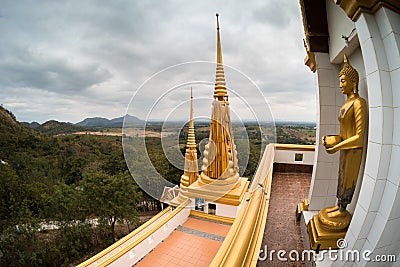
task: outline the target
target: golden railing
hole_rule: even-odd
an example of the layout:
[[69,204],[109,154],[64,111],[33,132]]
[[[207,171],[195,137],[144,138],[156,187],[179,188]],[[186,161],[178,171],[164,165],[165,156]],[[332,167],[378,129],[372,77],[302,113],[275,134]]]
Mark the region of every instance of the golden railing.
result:
[[157,214],[149,220],[130,233],[119,240],[113,244],[97,254],[84,262],[76,266],[79,267],[85,267],[90,265],[94,263],[113,251],[114,250],[121,246],[130,239],[134,237],[138,234],[143,230],[148,227],[156,221],[167,213],[171,211],[171,207],[168,207],[162,211]]
[[251,184],[248,192],[237,217],[234,222],[224,241],[210,265],[211,266],[255,266],[258,260],[259,250],[263,237],[268,209],[272,177],[275,145],[271,144],[266,147],[264,152],[263,159],[259,166]]
[[108,258],[96,266],[101,267],[108,266],[121,257],[126,254],[134,248],[140,243],[147,239],[148,238],[159,229],[162,227],[170,220],[179,213],[182,209],[186,208],[186,206],[189,202],[189,200],[186,201],[176,208],[169,214],[154,226],[148,231],[147,231],[132,242],[119,251]]
[[306,145],[288,144],[274,144],[276,150],[283,150],[300,151],[315,151],[315,145]]

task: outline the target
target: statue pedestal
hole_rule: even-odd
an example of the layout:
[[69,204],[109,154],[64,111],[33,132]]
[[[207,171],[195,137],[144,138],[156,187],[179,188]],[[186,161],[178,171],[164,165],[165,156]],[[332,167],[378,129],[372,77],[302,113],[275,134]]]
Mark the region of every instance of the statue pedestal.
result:
[[310,221],[307,226],[310,244],[310,248],[317,251],[317,254],[321,250],[330,249],[328,248],[334,249],[338,249],[337,241],[344,238],[347,232],[347,228],[342,230],[331,230],[326,228],[319,220],[318,215],[314,215]]

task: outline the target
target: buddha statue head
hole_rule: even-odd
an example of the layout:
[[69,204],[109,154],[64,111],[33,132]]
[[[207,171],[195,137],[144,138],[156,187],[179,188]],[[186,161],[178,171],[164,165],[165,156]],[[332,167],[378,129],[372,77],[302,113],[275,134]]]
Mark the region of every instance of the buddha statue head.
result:
[[346,93],[347,87],[349,90],[351,86],[352,93],[357,94],[358,92],[359,75],[356,69],[352,67],[348,61],[346,54],[344,56],[344,63],[343,68],[339,71],[340,86],[342,89],[343,93]]

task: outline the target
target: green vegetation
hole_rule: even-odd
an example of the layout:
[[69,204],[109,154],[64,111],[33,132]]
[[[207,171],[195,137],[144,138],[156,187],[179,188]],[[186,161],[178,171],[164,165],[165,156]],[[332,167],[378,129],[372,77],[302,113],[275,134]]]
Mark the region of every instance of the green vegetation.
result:
[[[12,113],[0,107],[0,266],[65,266],[79,262],[103,249],[125,233],[118,226],[125,224],[129,231],[140,224],[138,217],[141,212],[160,209],[160,203],[141,191],[129,173],[123,154],[121,143],[121,136],[70,134],[86,128],[50,120],[34,130],[16,121]],[[175,166],[169,162],[164,153],[160,137],[146,137],[146,149],[150,160],[161,176],[174,184],[179,184],[182,171],[187,135],[187,127],[176,131],[179,136],[179,148],[176,149],[175,136],[166,137],[163,141],[167,153],[171,152],[171,157],[180,164]],[[235,131],[235,143],[237,147],[240,172],[243,176],[251,178],[256,170],[262,150],[262,137],[258,125],[247,123],[244,128]],[[315,142],[315,131],[312,125],[279,125],[276,130],[278,143],[310,144]],[[209,137],[209,124],[203,123],[196,125],[196,138],[200,162],[205,143],[201,141]],[[140,165],[136,167],[135,179],[140,178],[154,187],[158,187]],[[275,142],[273,127],[265,126],[262,130],[266,142]],[[161,123],[153,123],[145,129],[161,132]],[[141,139],[130,135],[130,146],[135,147]],[[99,130],[109,132],[117,132],[116,128],[105,128]],[[133,148],[131,157],[138,157]]]
[[277,143],[289,144],[293,144],[310,145],[315,144],[315,133],[316,135],[315,127],[312,125],[277,125],[276,128]]
[[57,136],[43,135],[17,122],[11,112],[1,108],[0,113],[0,246],[0,266],[65,266],[99,251],[109,245],[123,234],[114,230],[117,222],[127,222],[129,227],[138,225],[138,209],[143,210],[143,202],[147,200],[140,191],[128,172],[123,156],[121,144],[121,137],[77,135]]

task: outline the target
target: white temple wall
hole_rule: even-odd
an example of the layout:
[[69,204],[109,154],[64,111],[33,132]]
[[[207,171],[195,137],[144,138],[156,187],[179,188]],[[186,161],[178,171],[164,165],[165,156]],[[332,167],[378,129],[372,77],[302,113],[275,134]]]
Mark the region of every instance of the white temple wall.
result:
[[[305,165],[313,165],[314,161],[314,156],[315,152],[313,151],[307,151],[287,150],[282,150],[276,149],[275,152],[274,163],[296,164]],[[296,154],[302,154],[303,156],[303,160],[301,161],[297,161],[295,160]]]
[[[376,214],[370,230],[367,235],[363,248],[373,248],[375,254],[382,253],[388,254],[393,253],[398,254],[400,247],[400,234],[398,227],[400,220],[400,193],[399,189],[400,171],[399,164],[400,160],[399,141],[398,137],[400,129],[399,105],[400,65],[400,16],[394,12],[382,7],[375,15],[362,14],[356,23],[357,28],[363,31],[360,37],[361,45],[366,66],[367,79],[370,89],[370,95],[375,94],[376,100],[370,106],[370,120],[374,120],[374,124],[370,128],[371,137],[368,141],[378,153],[374,156],[367,157],[366,174],[370,179],[370,188],[365,187],[365,191],[373,189],[373,198],[364,192],[360,192],[360,199],[355,210],[365,208],[366,217]],[[356,228],[351,231],[358,240],[364,236],[357,235]],[[365,263],[370,267],[373,263]]]
[[216,215],[228,217],[232,218],[236,218],[236,217],[241,206],[242,205],[236,206],[227,205],[223,204],[218,204],[217,202],[216,207]]
[[[341,64],[343,61],[343,51],[346,47],[347,51],[350,48],[346,46],[345,40],[342,37],[342,35],[349,36],[349,35],[355,27],[355,25],[353,21],[349,19],[345,12],[340,8],[331,0],[326,0],[327,17],[328,21],[329,41],[329,53],[330,61],[335,64]],[[357,36],[355,32],[354,33],[349,40],[351,44],[350,46],[354,45],[357,46]]]

